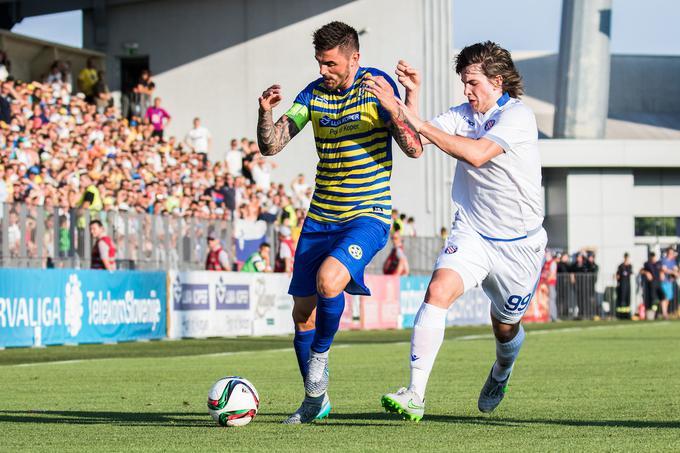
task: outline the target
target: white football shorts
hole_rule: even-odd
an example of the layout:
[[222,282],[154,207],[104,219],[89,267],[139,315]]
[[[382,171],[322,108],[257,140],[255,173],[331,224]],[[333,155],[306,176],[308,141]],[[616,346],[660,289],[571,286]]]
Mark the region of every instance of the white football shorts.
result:
[[464,284],[464,292],[479,285],[491,301],[491,315],[502,323],[515,324],[520,321],[527,309],[535,291],[543,264],[547,242],[547,234],[542,227],[527,234],[526,238],[511,240],[493,240],[484,237],[458,217],[454,224],[446,243],[436,261],[435,269],[452,269],[461,276]]

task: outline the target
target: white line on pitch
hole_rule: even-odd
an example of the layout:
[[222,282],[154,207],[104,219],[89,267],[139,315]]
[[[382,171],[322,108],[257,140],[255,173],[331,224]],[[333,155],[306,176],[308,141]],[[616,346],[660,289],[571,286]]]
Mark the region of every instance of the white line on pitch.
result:
[[[553,333],[563,333],[578,332],[588,330],[593,330],[616,329],[630,327],[652,326],[667,325],[670,321],[662,321],[653,323],[641,323],[580,327],[570,327],[531,331],[527,332],[529,336]],[[269,353],[292,352],[294,348],[278,348],[271,349],[240,351],[235,351],[189,355],[185,355],[166,357],[164,359],[182,359],[214,357],[223,357],[255,353]],[[126,357],[108,357],[104,358],[80,359],[72,360],[56,361],[25,363],[8,366],[12,367],[26,367],[46,365],[65,365],[86,362],[122,359]],[[468,341],[488,339],[493,338],[491,333],[485,334],[468,335],[446,339],[445,341]],[[362,346],[375,345],[371,343],[340,344],[333,347],[334,349],[343,348],[348,348],[354,346]],[[392,345],[405,345],[410,344],[410,341],[386,343]],[[136,359],[158,359],[164,357],[137,357]]]

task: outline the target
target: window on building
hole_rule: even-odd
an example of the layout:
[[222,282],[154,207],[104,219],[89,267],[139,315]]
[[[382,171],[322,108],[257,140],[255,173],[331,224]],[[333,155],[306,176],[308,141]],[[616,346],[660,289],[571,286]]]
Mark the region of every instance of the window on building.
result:
[[680,236],[680,217],[635,217],[635,236]]

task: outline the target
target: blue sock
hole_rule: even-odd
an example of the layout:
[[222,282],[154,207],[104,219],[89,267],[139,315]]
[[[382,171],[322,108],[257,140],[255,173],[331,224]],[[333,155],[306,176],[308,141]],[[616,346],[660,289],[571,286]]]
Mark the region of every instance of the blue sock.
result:
[[308,363],[310,356],[310,348],[315,335],[315,330],[314,329],[307,331],[298,331],[296,330],[293,343],[298,362],[299,367],[303,380],[305,379],[308,369]]
[[500,382],[505,380],[510,375],[515,361],[518,355],[525,337],[525,333],[523,328],[520,324],[519,330],[515,337],[510,341],[506,343],[501,343],[496,339],[496,362],[493,368],[492,377]]
[[345,306],[344,292],[332,298],[325,298],[318,295],[316,313],[316,332],[310,348],[315,352],[322,353],[328,351],[335,335],[339,327],[340,320]]

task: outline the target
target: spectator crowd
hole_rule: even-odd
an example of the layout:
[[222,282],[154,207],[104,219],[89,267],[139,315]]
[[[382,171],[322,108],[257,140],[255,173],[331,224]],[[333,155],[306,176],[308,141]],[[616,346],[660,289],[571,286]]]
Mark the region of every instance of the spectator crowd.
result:
[[[180,139],[164,133],[172,117],[154,94],[155,86],[149,71],[143,71],[137,84],[124,97],[122,112],[114,105],[103,72],[90,60],[77,77],[75,88],[69,62],[56,61],[41,81],[27,82],[13,80],[9,72],[0,86],[0,203],[13,204],[9,214],[9,250],[16,257],[21,240],[16,206],[20,204],[43,208],[49,213],[45,230],[50,237],[45,245],[49,250],[57,240],[60,250],[67,250],[70,242],[68,213],[75,209],[88,209],[91,217],[106,224],[106,212],[145,214],[232,222],[235,239],[247,237],[257,222],[274,225],[280,230],[274,255],[264,269],[291,271],[295,243],[313,195],[313,188],[301,173],[289,185],[273,182],[272,173],[277,164],[262,157],[255,141],[247,138],[232,139],[228,150],[215,162],[207,158],[212,146],[212,135],[197,116],[187,128],[186,136]],[[394,230],[402,235],[415,236],[415,221],[395,211]],[[37,238],[29,226],[27,235],[28,254],[35,253]],[[229,245],[225,244],[233,268],[235,259]],[[51,233],[56,221],[58,237]],[[26,222],[36,221],[29,215]]]

